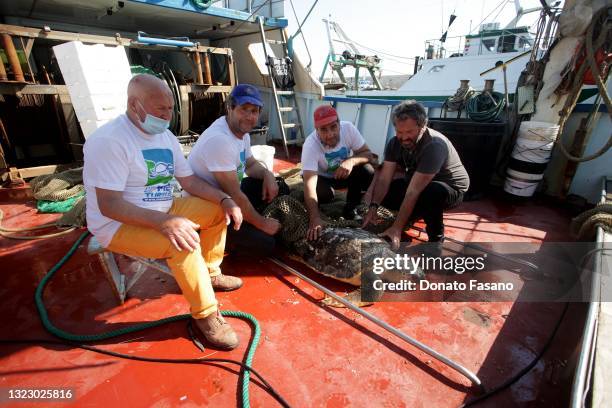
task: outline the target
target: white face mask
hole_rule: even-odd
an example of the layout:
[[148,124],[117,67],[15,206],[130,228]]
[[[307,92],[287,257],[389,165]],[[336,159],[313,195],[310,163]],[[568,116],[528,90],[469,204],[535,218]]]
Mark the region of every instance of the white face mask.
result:
[[156,134],[163,133],[169,126],[170,122],[147,113],[140,101],[137,101],[142,109],[146,114],[145,120],[140,122],[141,127],[146,133],[151,134]]

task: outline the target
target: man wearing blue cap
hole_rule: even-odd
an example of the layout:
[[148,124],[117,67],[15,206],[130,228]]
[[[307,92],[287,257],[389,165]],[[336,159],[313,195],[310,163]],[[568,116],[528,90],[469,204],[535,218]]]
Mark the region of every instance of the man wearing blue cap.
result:
[[251,152],[249,132],[257,125],[263,104],[258,88],[248,84],[238,84],[231,92],[227,101],[227,114],[219,118],[204,131],[194,146],[188,158],[189,163],[195,174],[226,193],[228,199],[233,199],[240,208],[247,224],[243,224],[240,235],[232,229],[228,230],[228,243],[239,241],[243,244],[245,240],[237,237],[248,234],[251,241],[270,248],[274,245],[273,236],[280,230],[280,224],[277,220],[265,218],[256,211],[278,195],[279,188],[273,172],[253,157]]

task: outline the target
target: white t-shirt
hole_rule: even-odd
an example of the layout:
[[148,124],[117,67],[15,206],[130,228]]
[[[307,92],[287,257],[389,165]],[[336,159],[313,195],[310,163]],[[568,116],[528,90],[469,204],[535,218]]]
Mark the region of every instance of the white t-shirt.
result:
[[84,160],[83,179],[86,192],[86,212],[88,228],[103,247],[108,246],[121,223],[102,215],[98,206],[95,188],[117,191],[122,191],[125,200],[139,207],[165,212],[171,208],[173,197],[173,177],[186,177],[193,174],[182,152],[176,137],[168,130],[161,134],[149,135],[140,130],[123,114],[96,130],[86,141],[84,148]]
[[217,188],[221,187],[211,172],[219,172],[236,171],[238,182],[241,182],[245,174],[246,160],[252,156],[250,144],[250,136],[247,132],[242,139],[236,137],[227,124],[226,117],[222,116],[210,125],[202,134],[193,147],[188,157],[188,161],[195,174]]
[[304,142],[301,159],[302,165],[302,171],[317,171],[319,176],[332,178],[336,170],[342,162],[353,155],[353,152],[364,146],[365,140],[356,127],[351,122],[345,121],[340,121],[340,135],[338,143],[335,147],[329,148],[322,144],[316,130],[311,133]]

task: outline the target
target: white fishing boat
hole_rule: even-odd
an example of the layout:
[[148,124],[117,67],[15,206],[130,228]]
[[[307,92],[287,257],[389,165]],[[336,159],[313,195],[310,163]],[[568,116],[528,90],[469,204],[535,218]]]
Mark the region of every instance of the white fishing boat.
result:
[[[186,328],[175,319],[189,310],[173,278],[151,264],[137,264],[121,256],[111,272],[107,266],[109,252],[92,254],[77,240],[84,227],[58,237],[44,235],[32,240],[14,240],[19,229],[54,222],[57,216],[37,212],[30,182],[31,178],[82,164],[82,147],[90,133],[125,109],[125,83],[134,73],[152,73],[167,82],[176,102],[172,129],[186,149],[223,111],[228,92],[238,83],[254,83],[267,98],[255,140],[277,150],[271,167],[277,172],[297,165],[302,139],[313,130],[312,113],[319,105],[334,104],[342,120],[354,122],[373,151],[381,155],[394,130],[389,116],[398,99],[419,98],[426,107],[432,124],[440,118],[444,100],[455,93],[461,79],[470,79],[472,88],[481,90],[480,73],[515,58],[506,68],[508,94],[513,94],[524,63],[550,49],[547,66],[534,89],[530,111],[512,119],[548,139],[535,149],[547,155],[537,179],[528,180],[535,196],[511,201],[493,177],[499,158],[511,156],[503,147],[512,133],[506,121],[515,113],[502,111],[494,123],[448,120],[448,134],[454,133],[464,161],[483,194],[445,214],[449,239],[470,243],[540,245],[576,240],[570,233],[569,195],[584,208],[596,203],[610,204],[612,189],[609,98],[601,103],[565,103],[568,93],[580,88],[584,66],[601,61],[591,55],[581,64],[573,58],[577,48],[610,29],[610,6],[589,1],[588,14],[580,2],[567,0],[562,9],[546,9],[542,16],[557,38],[545,50],[523,26],[485,27],[457,52],[432,49],[432,58],[422,60],[420,71],[397,94],[329,94],[302,58],[292,52],[291,42],[299,38],[301,25],[290,30],[286,16],[289,6],[282,1],[126,0],[22,0],[0,3],[0,147],[0,218],[0,250],[3,284],[0,288],[0,403],[32,406],[33,400],[80,406],[250,406],[307,406],[320,407],[422,406],[444,407],[477,404],[496,406],[608,406],[612,398],[607,382],[610,336],[610,254],[605,251],[612,237],[603,226],[594,225],[595,242],[585,242],[592,266],[580,269],[574,288],[585,291],[579,301],[523,302],[521,296],[502,302],[476,301],[456,293],[447,298],[410,298],[402,302],[380,302],[366,310],[330,309],[322,300],[323,293],[342,294],[350,288],[297,264],[284,252],[279,255],[292,269],[252,252],[237,260],[231,250],[223,264],[224,272],[242,277],[246,285],[238,291],[216,294],[224,309],[235,309],[256,316],[260,324],[235,324],[242,343],[235,351],[201,353],[191,342]],[[548,278],[512,272],[520,294]],[[593,156],[591,161],[573,163],[565,159],[553,135],[577,155]],[[481,79],[496,78],[494,91],[504,94],[503,70],[499,68]],[[245,349],[260,340],[259,353],[244,358]],[[149,329],[133,334],[129,325],[145,322]],[[560,76],[569,75],[575,86],[559,87]],[[573,27],[573,31],[553,30],[559,20]],[[57,270],[57,277],[44,289],[48,270]],[[52,265],[62,265],[73,242],[72,257],[60,271]],[[610,52],[609,45],[596,44],[591,51]],[[531,268],[529,252],[518,269]],[[123,337],[98,337],[111,329]],[[415,243],[424,237],[414,228],[411,233]],[[160,328],[148,324],[159,319],[169,323]],[[169,168],[160,166],[154,173],[164,177]],[[521,55],[536,46],[538,53]]]

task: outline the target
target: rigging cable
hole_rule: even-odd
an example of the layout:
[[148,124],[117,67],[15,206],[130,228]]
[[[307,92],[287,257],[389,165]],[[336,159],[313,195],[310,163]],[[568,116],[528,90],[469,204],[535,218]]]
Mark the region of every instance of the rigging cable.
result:
[[[598,50],[604,46],[612,24],[608,18],[608,14],[610,7],[604,7],[593,16],[592,20],[587,29],[585,49],[586,47],[586,59],[577,70],[574,70],[574,76],[570,93],[566,100],[559,119],[559,134],[561,134],[566,122],[574,108],[580,95],[587,66],[589,67],[601,96],[606,106],[608,115],[612,118],[612,102],[606,88],[607,78],[607,74],[605,81],[598,66],[594,54],[594,50]],[[576,162],[584,162],[592,160],[601,156],[607,152],[612,146],[612,134],[610,134],[607,143],[596,152],[587,156],[577,157],[569,153],[563,143],[560,136],[557,138],[555,143],[564,156],[569,160]],[[594,30],[597,23],[601,23],[599,35],[593,43]]]
[[470,32],[470,34],[475,30],[473,29],[479,28],[483,22],[489,18],[500,6],[505,7],[506,3],[510,0],[502,0],[486,17],[482,19],[482,21],[475,26]]

